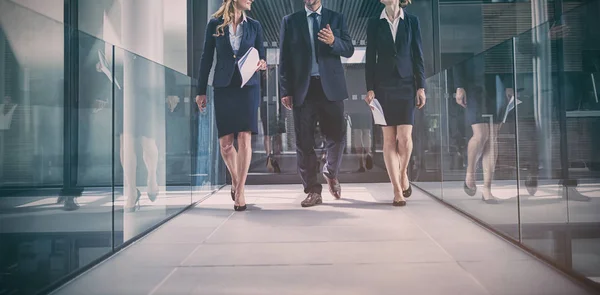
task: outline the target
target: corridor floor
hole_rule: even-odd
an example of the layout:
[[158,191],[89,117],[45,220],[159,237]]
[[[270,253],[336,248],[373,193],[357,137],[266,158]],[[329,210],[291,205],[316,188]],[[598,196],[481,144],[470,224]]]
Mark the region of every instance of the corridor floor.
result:
[[415,188],[406,208],[391,207],[391,184],[347,184],[342,186],[344,199],[337,201],[324,192],[324,205],[312,208],[301,208],[299,204],[304,196],[299,185],[269,186],[250,186],[247,193],[248,211],[234,213],[228,187],[167,223],[152,233],[59,290],[54,294],[308,294],[410,294],[419,295],[442,294],[488,294],[559,295],[590,294],[544,264],[431,198]]

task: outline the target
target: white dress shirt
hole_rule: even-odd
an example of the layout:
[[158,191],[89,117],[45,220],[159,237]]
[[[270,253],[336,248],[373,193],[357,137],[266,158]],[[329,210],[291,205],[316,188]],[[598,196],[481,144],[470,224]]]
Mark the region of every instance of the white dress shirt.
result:
[[240,47],[241,41],[243,37],[243,28],[247,23],[247,18],[245,13],[244,12],[242,22],[238,25],[236,30],[234,34],[234,24],[229,24],[229,37],[232,48],[236,54]]
[[404,11],[401,7],[400,10],[400,16],[392,21],[387,17],[386,11],[387,10],[383,9],[381,14],[380,19],[385,19],[388,23],[389,24],[392,35],[394,42],[396,41],[396,37],[399,25],[400,19],[404,20],[405,14],[404,15]]
[[309,30],[310,40],[312,48],[312,57],[311,76],[320,76],[318,64],[316,61],[314,34],[318,34],[318,32],[313,32],[313,20],[311,16],[309,16],[313,13],[317,13],[318,15],[317,19],[319,24],[320,24],[322,15],[322,6],[317,9],[316,11],[312,11],[305,6],[305,10],[307,15],[308,26]]

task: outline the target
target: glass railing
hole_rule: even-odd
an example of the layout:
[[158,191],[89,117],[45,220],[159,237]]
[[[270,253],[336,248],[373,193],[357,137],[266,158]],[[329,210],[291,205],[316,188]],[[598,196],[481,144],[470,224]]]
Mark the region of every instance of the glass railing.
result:
[[593,1],[563,15],[561,22],[547,23],[521,34],[428,79],[428,104],[424,112],[426,123],[414,127],[422,142],[426,142],[423,148],[425,154],[423,170],[433,172],[415,180],[416,184],[444,202],[471,216],[562,269],[589,283],[600,281],[600,128],[600,104],[598,98],[600,68],[599,1]]
[[211,105],[205,113],[199,113],[193,98],[192,79],[176,71],[15,5],[8,1],[1,1],[0,25],[0,91],[3,99],[0,103],[0,294],[33,294],[56,287],[65,278],[94,264],[193,204],[205,198],[225,183],[225,173],[219,155]]

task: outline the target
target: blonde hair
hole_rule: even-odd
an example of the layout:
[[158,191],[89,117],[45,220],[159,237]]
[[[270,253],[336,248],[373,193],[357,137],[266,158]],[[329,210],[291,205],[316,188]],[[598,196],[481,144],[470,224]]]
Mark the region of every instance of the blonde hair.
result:
[[410,0],[400,0],[400,3],[399,4],[401,8],[405,8],[406,7],[413,2]]
[[216,37],[224,35],[224,28],[233,23],[235,18],[235,13],[234,0],[223,0],[221,7],[211,17],[218,18],[223,18],[223,23],[217,26],[216,31],[214,35]]

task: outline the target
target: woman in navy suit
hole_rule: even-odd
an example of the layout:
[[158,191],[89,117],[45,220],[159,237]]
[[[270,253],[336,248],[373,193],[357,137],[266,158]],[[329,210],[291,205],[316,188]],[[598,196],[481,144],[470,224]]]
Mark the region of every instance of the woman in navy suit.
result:
[[[237,212],[246,210],[244,190],[252,153],[251,146],[251,134],[258,134],[258,112],[260,91],[259,76],[257,72],[244,87],[240,87],[242,83],[241,75],[237,63],[253,47],[257,49],[261,60],[257,66],[257,70],[266,70],[265,53],[262,28],[259,22],[246,16],[245,11],[249,11],[254,0],[224,0],[220,8],[208,23],[205,37],[204,50],[201,59],[198,89],[196,101],[200,109],[205,110],[207,103],[206,93],[209,75],[212,67],[215,50],[217,59],[213,81],[215,114],[221,153],[232,178],[231,196],[235,203],[234,208]],[[234,140],[237,136],[238,150],[234,148]]]
[[381,104],[387,125],[382,127],[384,138],[384,158],[388,174],[394,187],[394,206],[406,206],[406,198],[410,197],[412,190],[408,179],[407,170],[413,146],[412,139],[412,130],[415,108],[422,108],[426,102],[424,68],[419,20],[416,16],[406,13],[403,8],[412,2],[408,0],[381,0],[385,7],[380,16],[369,20],[367,32],[366,67],[366,80],[368,93],[365,100],[369,105],[376,98]]

